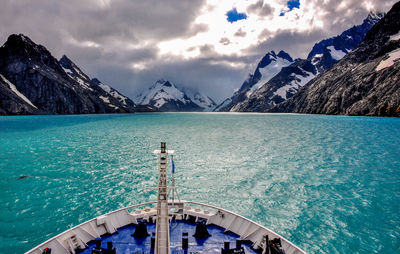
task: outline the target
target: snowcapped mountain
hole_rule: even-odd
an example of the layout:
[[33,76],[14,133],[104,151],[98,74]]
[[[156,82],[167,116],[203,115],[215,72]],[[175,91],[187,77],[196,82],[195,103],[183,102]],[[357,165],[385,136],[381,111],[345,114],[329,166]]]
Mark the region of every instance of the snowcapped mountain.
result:
[[155,84],[150,87],[145,91],[138,95],[136,99],[137,103],[141,105],[149,105],[153,106],[157,108],[161,111],[169,111],[173,112],[180,111],[203,111],[203,108],[198,105],[191,100],[184,92],[179,89],[172,83],[168,81],[162,80],[158,80]]
[[60,58],[59,63],[63,69],[68,75],[70,77],[75,80],[78,84],[82,86],[82,88],[87,89],[93,91],[93,90],[90,78],[85,74],[77,67],[75,63],[74,63],[65,55],[63,55],[61,59]]
[[306,59],[298,59],[289,65],[284,67],[273,77],[266,82],[258,89],[242,101],[240,101],[231,106],[230,111],[255,112],[264,111],[282,102],[296,94],[298,90],[318,75],[329,69],[336,63],[355,48],[363,39],[365,35],[385,14],[378,14],[370,13],[361,25],[355,26],[345,31],[339,35],[316,43]]
[[246,97],[249,97],[254,91],[258,89],[269,80],[279,72],[282,68],[291,64],[293,60],[287,52],[281,51],[277,54],[273,51],[267,53],[259,63],[253,75],[249,75],[249,78],[245,81],[246,85],[249,89],[246,93]]
[[229,111],[237,104],[247,99],[257,90],[280,71],[284,67],[289,65],[294,62],[289,54],[281,50],[277,55],[274,51],[270,51],[260,61],[257,66],[253,74],[250,74],[244,82],[239,90],[233,94],[233,96],[225,100],[220,104],[216,107],[214,111]]
[[8,81],[4,76],[0,74],[0,115],[26,114],[39,114],[40,112],[36,106],[27,98],[23,94],[19,92],[15,85]]
[[76,64],[65,55],[59,60],[61,66],[68,76],[77,82],[82,88],[96,93],[99,99],[100,99],[110,107],[117,109],[125,109],[129,112],[133,112],[136,106],[132,100],[127,97],[123,95],[113,88],[100,82],[97,78],[91,79],[84,73],[81,70]]
[[364,40],[352,51],[330,69],[320,75],[309,83],[291,98],[269,110],[271,112],[289,112],[323,114],[393,116],[400,117],[400,111],[400,2],[398,2],[392,8],[366,35]]
[[120,93],[115,89],[103,83],[96,78],[94,78],[90,81],[94,84],[98,86],[106,92],[116,99],[123,105],[131,108],[135,108],[136,106],[134,102],[129,98],[125,96]]
[[306,60],[301,60],[301,59],[288,66],[283,68],[280,72],[259,89],[247,99],[234,105],[231,109],[231,111],[260,112],[266,108],[270,108],[280,103],[294,95],[298,90],[317,75],[317,71],[316,67]]
[[217,106],[213,99],[208,96],[201,93],[195,90],[191,89],[184,88],[183,91],[192,101],[200,107],[203,108],[203,111],[208,112],[209,112],[213,111],[216,106]]
[[11,34],[0,50],[0,114],[10,115],[11,114],[78,114],[101,113],[127,113],[136,111],[133,102],[124,104],[119,100],[96,84],[85,74],[69,59],[65,56],[58,61],[44,46],[36,44],[29,38],[22,34]]
[[317,67],[319,74],[328,69],[359,45],[359,44],[364,38],[366,34],[386,13],[376,13],[370,12],[368,16],[364,20],[362,24],[354,26],[337,36],[323,40],[315,44],[312,49],[308,55],[307,60],[309,60]]

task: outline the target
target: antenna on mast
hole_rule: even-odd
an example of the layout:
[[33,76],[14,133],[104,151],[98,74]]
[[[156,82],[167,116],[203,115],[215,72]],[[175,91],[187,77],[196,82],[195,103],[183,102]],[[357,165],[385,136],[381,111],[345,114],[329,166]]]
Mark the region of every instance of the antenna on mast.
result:
[[177,197],[179,202],[180,202],[180,198],[178,193],[177,188],[175,185],[175,166],[174,162],[173,155],[171,155],[172,165],[172,173],[171,186],[168,190],[168,196],[170,196],[171,189],[172,191],[172,204],[174,204],[175,198],[175,193]]

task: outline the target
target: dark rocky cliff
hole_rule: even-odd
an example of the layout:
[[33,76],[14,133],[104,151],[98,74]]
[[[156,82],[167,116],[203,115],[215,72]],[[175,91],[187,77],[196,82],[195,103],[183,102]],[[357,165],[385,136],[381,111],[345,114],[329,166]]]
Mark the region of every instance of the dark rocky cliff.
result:
[[400,116],[400,37],[399,33],[400,29],[400,2],[397,2],[383,19],[369,31],[358,47],[347,55],[331,69],[308,84],[290,99],[282,103],[267,111],[272,112],[291,112],[325,114],[366,115],[389,116]]
[[34,114],[38,114],[43,113],[17,90],[15,86],[10,82],[2,75],[0,75],[0,115],[17,115]]
[[244,101],[256,90],[260,87],[271,78],[279,72],[282,68],[291,64],[293,60],[289,54],[281,50],[277,55],[274,51],[271,51],[266,54],[259,62],[253,74],[249,74],[248,78],[244,81],[239,90],[234,93],[231,97],[225,100],[214,109],[214,111],[223,112],[231,111],[235,111],[233,108]]
[[383,14],[378,14],[370,13],[361,25],[354,26],[337,36],[323,40],[315,44],[313,48],[308,55],[308,59],[298,59],[293,63],[286,67],[284,65],[280,72],[270,79],[265,82],[259,89],[243,100],[235,103],[230,109],[231,111],[252,112],[259,112],[267,110],[293,96],[302,87],[316,76],[320,75],[329,69],[345,55],[356,47],[364,38],[366,34],[383,16]]
[[[134,112],[133,107],[127,107],[94,84],[90,84],[90,79],[79,70],[83,75],[87,77],[89,83],[76,79],[67,72],[45,47],[36,44],[26,36],[13,34],[9,36],[8,40],[0,49],[0,74],[11,83],[15,86],[18,91],[24,96],[39,110],[34,113],[40,112],[47,114],[72,114],[95,113],[117,113]],[[29,114],[34,112],[29,110],[24,111],[18,110],[2,113],[5,114]],[[7,106],[10,108],[22,108],[25,106],[17,105],[13,105],[19,101],[14,100],[9,102],[14,104]],[[3,94],[7,93],[5,89],[1,89]],[[6,102],[2,101],[2,105]]]
[[300,88],[317,74],[317,70],[315,66],[310,63],[310,61],[301,59],[290,65],[284,68],[275,76],[243,102],[239,103],[232,107],[232,111],[249,112],[262,112],[267,108],[271,108],[297,93],[298,89]]

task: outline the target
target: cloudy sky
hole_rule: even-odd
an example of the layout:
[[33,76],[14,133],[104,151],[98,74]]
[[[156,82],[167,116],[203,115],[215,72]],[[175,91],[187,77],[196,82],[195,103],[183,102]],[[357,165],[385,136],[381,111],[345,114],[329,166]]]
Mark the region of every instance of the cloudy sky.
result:
[[258,61],[270,50],[286,50],[293,58],[306,57],[315,42],[338,34],[354,25],[360,24],[370,11],[388,11],[396,1],[392,0],[269,0],[120,0],[70,0],[66,1],[52,0],[2,0],[0,11],[0,44],[4,43],[11,33],[22,33],[28,36],[34,41],[47,47],[57,59],[66,54],[91,77],[96,77],[131,97],[151,85],[158,79],[162,78],[170,80],[179,86],[194,87],[209,95],[218,102],[231,95],[234,89],[239,87],[249,72],[253,72]]

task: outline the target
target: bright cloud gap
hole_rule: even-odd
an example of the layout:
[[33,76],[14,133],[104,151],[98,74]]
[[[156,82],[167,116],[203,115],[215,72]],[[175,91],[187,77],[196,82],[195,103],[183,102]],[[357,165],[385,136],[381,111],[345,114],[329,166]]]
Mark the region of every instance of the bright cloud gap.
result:
[[283,10],[280,14],[280,16],[284,16],[285,14],[286,13],[291,11],[295,8],[300,9],[300,0],[289,0],[287,3],[288,10],[284,11]]
[[238,13],[236,8],[233,8],[233,9],[227,12],[226,14],[228,22],[232,23],[237,21],[240,20],[247,19],[247,15],[244,13]]

